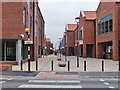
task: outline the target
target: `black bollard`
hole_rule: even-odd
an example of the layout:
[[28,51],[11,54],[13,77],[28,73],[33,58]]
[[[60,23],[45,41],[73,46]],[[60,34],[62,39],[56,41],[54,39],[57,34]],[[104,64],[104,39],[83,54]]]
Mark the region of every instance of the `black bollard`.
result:
[[38,69],[38,61],[36,59],[36,72]]
[[119,72],[120,70],[120,56],[118,62],[119,60]]
[[51,69],[53,72],[53,59],[51,62]]
[[84,61],[84,71],[86,71],[86,61]]
[[22,63],[23,63],[21,59],[21,72],[23,69]]
[[104,71],[104,61],[102,59],[102,71]]
[[68,61],[68,71],[70,71],[70,61]]

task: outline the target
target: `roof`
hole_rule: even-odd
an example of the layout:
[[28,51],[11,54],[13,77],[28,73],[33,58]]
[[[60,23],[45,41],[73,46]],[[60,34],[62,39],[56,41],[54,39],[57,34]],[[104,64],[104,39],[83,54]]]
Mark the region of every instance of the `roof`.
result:
[[46,38],[46,42],[50,42],[50,38]]
[[85,17],[87,21],[88,20],[95,20],[96,18],[96,11],[81,11],[82,17]]
[[67,26],[67,30],[70,31],[74,31],[76,29],[77,25],[78,24],[68,24]]

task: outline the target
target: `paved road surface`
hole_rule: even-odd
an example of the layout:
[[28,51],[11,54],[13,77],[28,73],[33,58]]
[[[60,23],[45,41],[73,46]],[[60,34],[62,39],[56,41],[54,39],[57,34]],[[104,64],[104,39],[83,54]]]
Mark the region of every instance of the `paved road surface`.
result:
[[[111,89],[115,90],[115,88],[118,88],[118,77],[117,79],[118,75],[117,72],[106,73],[92,72],[77,72],[79,73],[73,72],[68,73],[70,72],[65,73],[67,72],[40,72],[34,75],[34,74],[26,76],[20,75],[19,76],[13,75],[12,76],[12,71],[10,75],[3,75],[1,79],[0,77],[0,83],[2,84],[2,88],[107,88],[105,89],[109,88],[111,90]],[[53,75],[53,77],[50,77],[50,75]],[[25,73],[27,72],[22,72]],[[65,77],[67,76],[68,78]],[[18,73],[16,74],[18,75]],[[43,75],[45,76],[42,76]]]

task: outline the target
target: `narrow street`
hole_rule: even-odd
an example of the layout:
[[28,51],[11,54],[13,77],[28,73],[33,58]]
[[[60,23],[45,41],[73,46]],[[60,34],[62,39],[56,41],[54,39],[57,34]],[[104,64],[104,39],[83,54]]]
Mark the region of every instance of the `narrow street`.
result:
[[119,76],[120,68],[120,0],[16,0],[0,0],[0,62],[0,89],[3,90],[36,90],[34,89],[43,90],[47,89],[58,90],[105,90],[119,90],[120,86]]
[[[109,59],[103,59],[105,60],[101,59],[87,58],[79,58],[79,65],[81,66],[77,67],[77,65],[76,56],[67,56],[67,61],[65,61],[65,56],[61,56],[61,57],[58,55],[56,56],[52,54],[53,55],[44,56],[43,58],[39,58],[38,61],[38,71],[52,71],[52,65],[51,61],[53,61],[53,71],[58,72],[68,72],[68,60],[70,63],[69,68],[69,72],[83,72],[85,67],[84,66],[84,61],[86,61],[86,71],[93,72],[101,72],[102,70],[102,61],[104,61],[104,71],[109,72],[117,72],[118,70],[118,61],[113,61]],[[36,71],[36,63],[35,61],[31,61],[30,65],[31,67],[31,71]],[[13,71],[21,71],[21,65],[13,65],[12,68]],[[23,71],[28,71],[28,62],[27,62],[25,63],[24,63],[22,67],[23,67]],[[65,63],[67,65],[64,67],[59,67],[60,62],[61,63]],[[62,60],[58,61],[59,57]],[[113,67],[110,67],[111,66]]]

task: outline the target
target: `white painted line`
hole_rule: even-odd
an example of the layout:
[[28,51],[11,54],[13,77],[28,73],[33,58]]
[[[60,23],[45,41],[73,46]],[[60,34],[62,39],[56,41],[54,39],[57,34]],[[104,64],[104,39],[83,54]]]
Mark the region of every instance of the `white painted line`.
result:
[[108,87],[114,89],[116,87],[110,86]]
[[107,82],[104,82],[105,85],[111,85]]
[[104,79],[100,79],[101,83],[102,82],[106,81]]
[[7,82],[5,81],[1,81],[0,84]]
[[77,81],[73,81],[67,80],[69,81],[64,80],[66,81],[61,80],[57,81],[59,80],[30,80],[27,82],[40,83],[80,83],[80,81],[76,80]]
[[8,80],[12,80],[14,78],[8,78],[10,79],[6,79]]
[[0,80],[6,79],[8,78],[0,78]]
[[80,85],[22,85],[17,88],[82,88],[82,86]]

